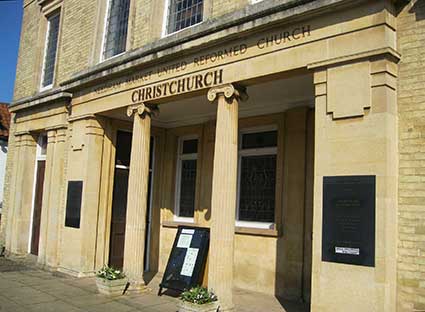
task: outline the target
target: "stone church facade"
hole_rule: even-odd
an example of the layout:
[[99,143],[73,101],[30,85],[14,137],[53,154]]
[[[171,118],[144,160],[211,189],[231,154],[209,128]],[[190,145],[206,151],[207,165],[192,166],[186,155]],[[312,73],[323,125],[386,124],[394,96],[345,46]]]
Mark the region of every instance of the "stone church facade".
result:
[[282,0],[23,0],[24,11],[11,124],[0,239],[8,255],[26,255],[45,268],[77,276],[89,276],[105,264],[122,267],[135,287],[143,287],[147,275],[163,274],[178,226],[210,228],[209,253],[203,283],[216,291],[225,310],[234,310],[232,288],[239,287],[311,304],[311,311],[425,311],[425,29],[425,5],[424,1]]

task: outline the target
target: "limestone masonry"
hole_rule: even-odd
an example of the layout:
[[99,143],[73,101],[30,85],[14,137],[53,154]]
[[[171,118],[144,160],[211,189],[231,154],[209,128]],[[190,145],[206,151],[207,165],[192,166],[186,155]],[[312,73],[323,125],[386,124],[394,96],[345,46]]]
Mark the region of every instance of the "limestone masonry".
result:
[[[91,276],[104,265],[122,268],[130,279],[132,290],[143,290],[149,277],[163,278],[178,227],[186,228],[186,243],[176,246],[184,259],[186,253],[197,256],[197,242],[192,240],[190,229],[197,226],[209,229],[209,249],[205,267],[200,269],[199,283],[215,290],[223,312],[236,310],[232,289],[238,288],[276,296],[283,303],[302,300],[313,312],[350,311],[425,312],[425,2],[421,0],[236,0],[23,0],[24,11],[11,122],[0,235],[0,244],[9,256],[25,256],[42,267],[79,277]],[[181,279],[198,272],[191,262],[173,272]]]

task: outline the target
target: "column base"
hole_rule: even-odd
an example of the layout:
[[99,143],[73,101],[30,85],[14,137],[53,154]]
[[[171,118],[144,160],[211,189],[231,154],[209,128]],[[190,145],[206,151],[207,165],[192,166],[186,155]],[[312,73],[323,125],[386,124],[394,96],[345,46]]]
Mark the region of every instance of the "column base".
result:
[[232,312],[236,311],[235,306],[233,305],[228,305],[227,303],[227,305],[220,302],[220,300],[218,300],[219,310],[221,312]]
[[139,293],[148,291],[148,288],[146,284],[143,279],[130,279],[129,282],[130,284],[127,290],[127,292],[130,292]]

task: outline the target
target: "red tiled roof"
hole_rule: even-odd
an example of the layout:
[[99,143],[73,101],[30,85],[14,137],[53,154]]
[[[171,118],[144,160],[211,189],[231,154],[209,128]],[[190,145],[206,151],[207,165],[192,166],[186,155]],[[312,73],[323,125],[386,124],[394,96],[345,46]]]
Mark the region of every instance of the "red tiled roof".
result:
[[8,140],[10,123],[11,116],[9,111],[8,108],[8,104],[4,103],[0,103],[0,139],[4,140]]

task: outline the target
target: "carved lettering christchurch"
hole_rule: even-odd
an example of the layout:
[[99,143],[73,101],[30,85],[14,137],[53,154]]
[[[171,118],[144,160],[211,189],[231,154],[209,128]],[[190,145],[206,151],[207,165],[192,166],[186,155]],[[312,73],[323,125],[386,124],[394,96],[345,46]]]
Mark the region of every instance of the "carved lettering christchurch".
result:
[[154,100],[162,97],[171,96],[177,94],[194,91],[222,84],[223,82],[223,69],[219,69],[214,71],[209,71],[202,74],[191,75],[144,87],[139,88],[133,91],[131,95],[131,99],[132,103],[136,103]]

